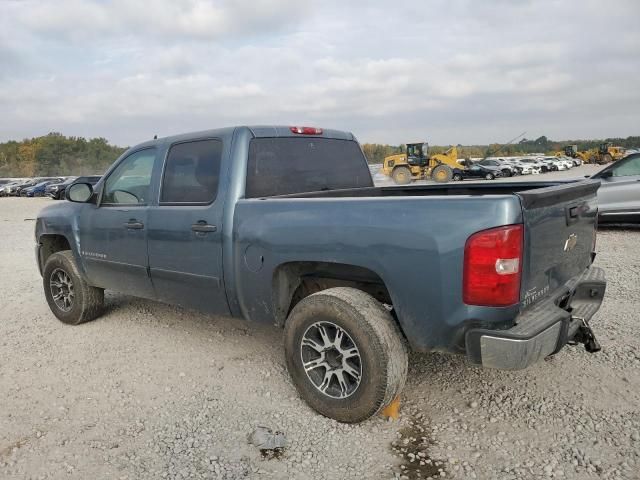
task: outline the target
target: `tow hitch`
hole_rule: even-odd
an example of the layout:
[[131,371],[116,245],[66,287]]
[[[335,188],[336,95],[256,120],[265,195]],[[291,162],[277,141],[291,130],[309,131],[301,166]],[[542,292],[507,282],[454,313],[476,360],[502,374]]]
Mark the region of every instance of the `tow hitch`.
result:
[[580,343],[584,344],[585,350],[590,353],[595,353],[601,351],[601,346],[597,340],[593,331],[586,320],[581,317],[573,317],[573,319],[581,321],[581,324],[573,339],[570,343],[576,345],[574,344]]

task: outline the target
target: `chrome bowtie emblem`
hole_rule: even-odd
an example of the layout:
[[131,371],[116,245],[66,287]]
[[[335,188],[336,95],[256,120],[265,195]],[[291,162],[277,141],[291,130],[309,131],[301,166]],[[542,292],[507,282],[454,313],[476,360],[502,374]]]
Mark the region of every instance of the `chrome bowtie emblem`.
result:
[[571,250],[576,246],[577,242],[577,238],[578,238],[576,234],[570,234],[568,238],[566,240],[564,246],[564,251],[566,252]]

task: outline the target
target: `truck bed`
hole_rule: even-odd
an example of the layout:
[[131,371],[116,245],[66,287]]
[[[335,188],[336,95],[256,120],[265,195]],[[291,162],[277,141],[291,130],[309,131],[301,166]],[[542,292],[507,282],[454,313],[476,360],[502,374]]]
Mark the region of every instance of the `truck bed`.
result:
[[564,184],[572,184],[576,182],[505,182],[483,183],[458,183],[380,187],[358,188],[312,192],[284,195],[269,198],[320,198],[343,197],[368,197],[421,196],[482,195],[505,195],[558,186]]
[[[421,351],[435,350],[454,351],[463,347],[463,330],[474,325],[498,329],[511,327],[516,316],[540,299],[564,288],[565,282],[585,271],[590,264],[595,226],[597,181],[587,180],[579,182],[499,182],[488,184],[458,184],[354,188],[239,200],[235,208],[232,251],[247,252],[234,258],[227,285],[239,285],[230,297],[246,317],[261,321],[273,321],[270,284],[278,265],[302,261],[353,265],[372,270],[389,289],[395,310],[412,347]],[[521,304],[508,307],[486,307],[461,304],[462,270],[465,242],[473,233],[498,226],[523,223],[525,250],[522,268]],[[568,251],[567,240],[575,243]]]

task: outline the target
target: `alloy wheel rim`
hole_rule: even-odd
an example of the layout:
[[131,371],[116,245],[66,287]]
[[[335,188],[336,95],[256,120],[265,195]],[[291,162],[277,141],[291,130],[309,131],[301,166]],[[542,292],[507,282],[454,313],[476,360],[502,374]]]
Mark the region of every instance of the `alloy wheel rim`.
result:
[[75,297],[73,282],[67,272],[57,267],[51,274],[50,279],[50,289],[53,301],[58,308],[64,312],[68,312],[73,308],[73,304]]
[[349,334],[342,328],[331,322],[320,321],[314,323],[307,328],[302,337],[300,348],[300,353],[303,367],[308,378],[317,390],[330,398],[343,399],[353,395],[360,385],[362,377],[362,361],[358,348]]

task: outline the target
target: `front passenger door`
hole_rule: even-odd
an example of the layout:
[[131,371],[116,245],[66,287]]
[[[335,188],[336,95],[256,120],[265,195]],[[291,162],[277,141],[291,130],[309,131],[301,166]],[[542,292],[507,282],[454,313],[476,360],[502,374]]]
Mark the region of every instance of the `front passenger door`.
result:
[[153,288],[148,274],[147,245],[147,219],[151,188],[151,177],[156,157],[156,149],[146,148],[132,153],[122,160],[108,175],[103,185],[99,205],[88,204],[83,210],[80,216],[80,249],[88,278],[92,285],[141,297],[153,298]]

